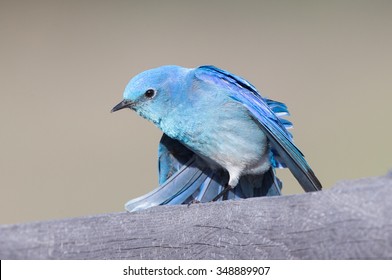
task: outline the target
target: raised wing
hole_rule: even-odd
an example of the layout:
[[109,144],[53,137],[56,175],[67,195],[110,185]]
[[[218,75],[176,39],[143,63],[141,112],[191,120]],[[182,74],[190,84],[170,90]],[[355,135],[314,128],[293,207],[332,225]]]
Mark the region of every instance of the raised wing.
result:
[[279,163],[272,163],[277,166],[281,163],[289,168],[292,173],[306,192],[321,190],[321,184],[307,163],[302,153],[293,143],[291,134],[285,128],[291,126],[291,123],[283,121],[277,116],[288,113],[287,108],[284,104],[263,98],[258,92],[255,87],[244,79],[234,75],[228,72],[212,66],[202,66],[194,70],[196,77],[206,82],[213,83],[223,87],[230,88],[231,98],[242,104],[248,109],[250,113],[260,124],[261,129],[265,132],[271,144],[274,155],[274,160]]

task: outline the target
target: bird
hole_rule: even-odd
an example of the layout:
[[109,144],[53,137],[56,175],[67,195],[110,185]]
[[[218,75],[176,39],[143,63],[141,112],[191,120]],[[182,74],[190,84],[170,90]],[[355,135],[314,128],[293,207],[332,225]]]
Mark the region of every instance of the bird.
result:
[[288,168],[306,192],[318,191],[322,189],[322,185],[306,161],[302,152],[295,146],[292,134],[287,130],[292,128],[292,123],[284,118],[289,115],[288,108],[284,103],[263,97],[251,83],[241,77],[211,65],[206,65],[193,68],[187,68],[175,65],[166,65],[144,71],[132,78],[125,87],[122,101],[112,108],[112,112],[127,108],[132,110],[159,128],[163,133],[158,149],[159,187],[144,195],[126,202],[125,207],[129,212],[137,211],[160,205],[188,204],[263,196],[281,195],[282,182],[277,178],[275,168]]

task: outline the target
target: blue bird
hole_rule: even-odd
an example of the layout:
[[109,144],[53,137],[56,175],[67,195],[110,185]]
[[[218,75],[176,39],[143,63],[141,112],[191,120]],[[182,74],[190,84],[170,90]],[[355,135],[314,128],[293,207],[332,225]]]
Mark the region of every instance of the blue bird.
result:
[[281,117],[290,115],[285,104],[262,97],[253,85],[244,79],[214,66],[202,66],[192,69],[176,66],[163,66],[140,73],[131,79],[125,89],[122,101],[113,108],[112,112],[125,108],[129,108],[153,123],[164,132],[159,145],[159,187],[143,196],[129,201],[125,206],[128,211],[135,211],[162,204],[182,204],[194,202],[204,202],[231,199],[239,199],[251,197],[280,195],[282,184],[275,174],[275,168],[288,168],[306,192],[322,190],[321,184],[305,160],[303,154],[293,143],[292,136],[287,129],[292,127],[292,123]]

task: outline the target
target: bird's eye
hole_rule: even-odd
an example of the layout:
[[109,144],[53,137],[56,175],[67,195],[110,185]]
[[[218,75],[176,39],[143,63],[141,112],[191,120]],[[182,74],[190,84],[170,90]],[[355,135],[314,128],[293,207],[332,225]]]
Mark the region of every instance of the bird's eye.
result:
[[154,97],[155,93],[155,90],[151,89],[148,89],[144,94],[147,98],[151,98]]

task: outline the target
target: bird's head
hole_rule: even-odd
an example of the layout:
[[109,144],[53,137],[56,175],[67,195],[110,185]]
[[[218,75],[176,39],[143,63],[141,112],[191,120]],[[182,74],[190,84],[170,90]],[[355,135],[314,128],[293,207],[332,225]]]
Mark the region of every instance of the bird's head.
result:
[[110,111],[114,112],[125,108],[129,108],[136,111],[141,116],[157,124],[171,111],[176,104],[176,97],[183,92],[184,79],[190,69],[185,68],[178,66],[163,66],[161,67],[145,71],[137,75],[129,81],[124,91],[123,100]]

